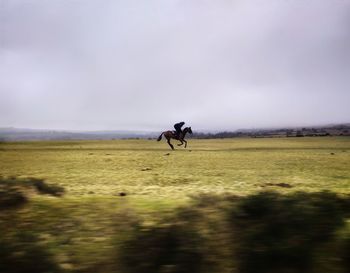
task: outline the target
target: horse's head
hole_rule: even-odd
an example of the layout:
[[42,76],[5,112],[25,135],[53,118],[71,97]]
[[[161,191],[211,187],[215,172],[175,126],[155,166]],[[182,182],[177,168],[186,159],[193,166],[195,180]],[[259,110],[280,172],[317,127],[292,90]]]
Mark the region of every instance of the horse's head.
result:
[[191,127],[187,127],[183,130],[185,131],[186,129],[186,133],[187,131],[190,135],[191,134],[193,133]]

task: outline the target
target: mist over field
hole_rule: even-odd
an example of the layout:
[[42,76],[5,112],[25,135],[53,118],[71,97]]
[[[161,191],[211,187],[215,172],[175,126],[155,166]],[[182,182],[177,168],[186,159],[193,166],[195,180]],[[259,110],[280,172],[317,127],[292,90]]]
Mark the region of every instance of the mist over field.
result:
[[176,122],[184,120],[194,128],[209,130],[232,130],[240,128],[250,128],[317,125],[348,122],[350,94],[348,90],[350,69],[349,45],[350,2],[341,0],[271,1],[220,0],[216,1],[159,0],[145,1],[82,1],[0,0],[0,127],[10,127],[67,130],[143,130],[156,131],[171,127]]

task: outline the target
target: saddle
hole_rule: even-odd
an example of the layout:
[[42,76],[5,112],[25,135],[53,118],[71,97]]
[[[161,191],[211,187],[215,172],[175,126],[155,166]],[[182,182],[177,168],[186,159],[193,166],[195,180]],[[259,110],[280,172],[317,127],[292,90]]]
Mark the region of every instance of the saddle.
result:
[[172,133],[179,138],[180,138],[181,133],[179,134],[178,135],[177,131],[173,130]]

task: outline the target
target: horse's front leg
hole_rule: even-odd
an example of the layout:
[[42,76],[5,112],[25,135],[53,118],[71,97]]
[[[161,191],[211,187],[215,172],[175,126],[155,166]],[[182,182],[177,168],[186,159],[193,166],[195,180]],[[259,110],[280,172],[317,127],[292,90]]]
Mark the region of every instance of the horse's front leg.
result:
[[180,146],[184,144],[183,140],[179,139],[179,141],[182,143],[176,145]]
[[172,150],[174,150],[174,146],[170,143],[170,139],[167,139],[167,143],[168,143]]
[[183,140],[185,143],[184,149],[185,148],[187,147],[187,141],[183,139]]

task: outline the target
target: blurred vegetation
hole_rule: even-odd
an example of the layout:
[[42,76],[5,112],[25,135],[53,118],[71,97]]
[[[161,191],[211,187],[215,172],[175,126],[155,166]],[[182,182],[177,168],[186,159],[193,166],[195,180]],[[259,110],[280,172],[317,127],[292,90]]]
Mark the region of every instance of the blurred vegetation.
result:
[[44,180],[40,179],[32,178],[26,178],[22,179],[14,177],[6,178],[0,176],[0,210],[3,209],[10,208],[18,206],[25,204],[28,200],[28,196],[33,190],[41,194],[47,194],[55,196],[62,196],[64,192],[64,188],[60,186],[56,185],[47,184]]
[[344,273],[349,272],[350,212],[350,197],[329,192],[310,193],[300,192],[285,195],[275,192],[262,192],[248,196],[218,195],[195,195],[188,204],[172,209],[139,211],[132,209],[126,197],[117,197],[124,201],[109,211],[104,210],[113,204],[100,205],[96,200],[85,203],[65,199],[64,205],[57,202],[50,203],[49,199],[31,200],[26,205],[3,211],[0,215],[0,272],[67,272],[86,273],[95,272],[152,273],[215,272],[219,273],[282,272],[290,273],[299,272],[329,272]]
[[349,199],[342,199],[333,193],[328,192],[305,194],[307,193],[297,193],[285,196],[280,194],[267,192],[244,198],[230,211],[230,223],[235,231],[232,235],[239,266],[239,272],[257,272],[257,268],[262,272],[311,272],[318,257],[314,257],[316,249],[330,241],[338,229],[344,226],[346,217],[350,214],[350,206]]
[[134,236],[128,241],[124,242],[118,258],[120,263],[122,272],[179,272],[195,272],[211,272],[209,271],[204,271],[204,254],[200,236],[187,225],[171,224],[170,225],[147,228],[141,228],[136,230]]
[[52,273],[61,272],[58,265],[55,261],[52,254],[44,247],[40,245],[39,238],[35,236],[29,231],[19,232],[14,230],[10,237],[7,233],[0,233],[0,272],[7,273]]

